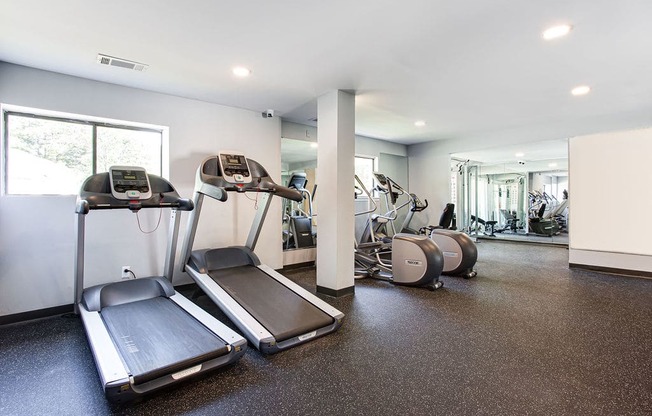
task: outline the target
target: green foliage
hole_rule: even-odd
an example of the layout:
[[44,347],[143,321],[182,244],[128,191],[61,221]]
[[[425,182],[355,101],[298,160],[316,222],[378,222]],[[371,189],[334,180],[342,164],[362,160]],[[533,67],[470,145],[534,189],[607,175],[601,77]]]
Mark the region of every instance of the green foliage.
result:
[[[12,115],[8,123],[10,148],[24,151],[32,155],[63,165],[68,168],[87,175],[92,172],[92,147],[93,125]],[[111,165],[130,165],[141,166],[152,173],[161,174],[161,133],[99,126],[97,126],[97,172],[107,171]]]
[[21,150],[33,155],[53,162],[62,164],[71,169],[85,173],[90,172],[92,161],[92,143],[89,139],[92,135],[92,126],[81,124],[33,118],[11,115],[8,122],[10,148]]

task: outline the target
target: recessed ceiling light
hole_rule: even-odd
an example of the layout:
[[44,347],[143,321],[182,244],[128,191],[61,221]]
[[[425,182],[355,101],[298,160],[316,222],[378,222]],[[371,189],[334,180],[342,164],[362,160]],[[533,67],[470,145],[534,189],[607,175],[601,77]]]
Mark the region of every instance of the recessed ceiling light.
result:
[[548,167],[557,167],[557,163],[552,162],[554,163],[550,163],[549,162]]
[[550,40],[565,36],[572,30],[572,26],[567,24],[562,25],[554,26],[547,29],[542,33],[542,37],[546,40]]
[[520,152],[519,153],[515,153],[515,157],[524,157],[525,155],[524,153]]
[[591,88],[590,87],[586,85],[581,85],[583,86],[578,86],[572,89],[571,92],[572,95],[577,96],[588,94],[591,90]]
[[246,77],[250,75],[251,74],[251,70],[245,67],[234,67],[232,71],[233,71],[233,74],[239,77]]
[[422,120],[421,120],[414,122],[414,125],[418,127],[422,127],[426,125],[426,122]]
[[310,145],[310,147],[314,149],[318,147],[318,143],[312,142]]

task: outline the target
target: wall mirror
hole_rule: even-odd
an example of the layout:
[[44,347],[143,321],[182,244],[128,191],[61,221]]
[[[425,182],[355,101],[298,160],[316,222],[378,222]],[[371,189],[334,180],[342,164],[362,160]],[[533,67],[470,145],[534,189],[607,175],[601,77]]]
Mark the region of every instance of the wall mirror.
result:
[[568,139],[561,139],[501,147],[478,151],[456,153],[451,155],[451,199],[455,202],[457,227],[480,238],[525,241],[568,245],[568,232],[570,225],[569,210],[570,196],[568,186]]

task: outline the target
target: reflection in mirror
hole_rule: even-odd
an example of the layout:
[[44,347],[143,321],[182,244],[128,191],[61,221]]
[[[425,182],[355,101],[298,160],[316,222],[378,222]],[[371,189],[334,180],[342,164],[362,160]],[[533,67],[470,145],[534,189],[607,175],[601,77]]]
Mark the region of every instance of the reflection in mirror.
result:
[[300,204],[283,198],[282,217],[283,224],[282,229],[283,236],[284,266],[294,264],[309,263],[315,260],[315,247],[317,239],[317,222],[316,218],[317,212],[314,202],[317,195],[316,178],[317,156],[317,143],[309,141],[281,138],[281,147],[282,185],[295,188],[301,192],[304,198]]
[[568,205],[569,201],[568,186],[568,144],[566,139],[508,146],[480,151],[451,154],[451,197],[458,207],[457,222],[458,228],[479,238],[485,238],[568,244]]

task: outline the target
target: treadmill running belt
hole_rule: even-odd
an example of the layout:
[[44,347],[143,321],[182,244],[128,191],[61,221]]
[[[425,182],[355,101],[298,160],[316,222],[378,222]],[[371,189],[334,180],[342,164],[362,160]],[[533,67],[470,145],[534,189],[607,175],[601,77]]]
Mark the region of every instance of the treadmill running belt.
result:
[[225,342],[171,300],[163,296],[119,305],[105,307],[101,311],[101,315],[112,338],[129,372],[134,378],[136,385],[156,378],[188,368],[208,360],[227,354],[230,350]]
[[256,267],[246,265],[209,272],[209,276],[217,283],[273,335],[277,342],[301,335],[332,324],[334,319],[303,298]]

